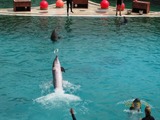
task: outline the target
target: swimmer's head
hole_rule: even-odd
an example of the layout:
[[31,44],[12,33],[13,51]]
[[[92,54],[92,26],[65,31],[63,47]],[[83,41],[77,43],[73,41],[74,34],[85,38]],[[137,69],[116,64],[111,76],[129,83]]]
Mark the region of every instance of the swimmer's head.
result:
[[140,99],[136,98],[133,102],[134,109],[139,111],[141,108],[141,104]]
[[140,102],[140,100],[141,99],[137,98],[132,102]]
[[148,106],[145,107],[145,112],[146,116],[149,116],[151,113],[151,108]]

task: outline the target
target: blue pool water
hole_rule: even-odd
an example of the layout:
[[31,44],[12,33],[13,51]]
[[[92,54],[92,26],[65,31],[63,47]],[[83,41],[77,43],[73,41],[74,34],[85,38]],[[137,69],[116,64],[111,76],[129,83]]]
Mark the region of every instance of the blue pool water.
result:
[[[158,120],[160,120],[160,47],[160,18],[127,18],[129,22],[127,25],[118,25],[120,18],[101,18],[59,17],[24,17],[0,16],[0,78],[1,82],[0,87],[0,120],[72,120],[68,109],[74,108],[77,120],[138,120],[144,116],[144,109],[145,105],[150,105],[152,108],[152,115]],[[55,56],[54,52],[55,48],[59,50],[58,54],[61,65],[67,70],[63,74],[65,94],[58,94],[54,92],[52,81],[52,63]],[[129,108],[130,102],[136,97],[140,98],[142,102],[142,111],[139,113],[130,113]],[[58,27],[58,32],[61,38],[58,42],[53,42],[50,40],[51,32],[56,27]]]

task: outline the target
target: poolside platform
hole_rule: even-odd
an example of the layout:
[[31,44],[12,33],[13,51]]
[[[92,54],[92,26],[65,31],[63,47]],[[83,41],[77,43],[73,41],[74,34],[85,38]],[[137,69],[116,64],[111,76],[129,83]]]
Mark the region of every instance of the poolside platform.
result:
[[[31,10],[29,11],[14,11],[13,8],[9,8],[1,9],[0,7],[0,15],[4,15],[21,16],[54,16],[67,16],[66,5],[66,3],[65,3],[63,8],[56,8],[56,6],[55,4],[51,4],[49,5],[47,10],[40,10],[40,6],[35,7],[31,7]],[[88,4],[88,8],[73,8],[73,12],[75,13],[69,13],[69,16],[80,16],[98,17],[115,17],[116,15],[115,16],[116,11],[116,7],[114,6],[109,6],[109,8],[107,9],[102,9],[100,8],[100,4],[93,2],[89,1]],[[139,13],[131,12],[131,14],[130,15],[126,14],[129,12],[127,11],[132,11],[132,8],[128,9],[125,8],[124,12],[123,10],[122,12],[122,16],[133,17],[160,17],[160,12],[155,12],[151,11],[147,14],[140,15]]]
[[20,1],[18,0],[14,0],[13,3],[14,7],[13,5],[13,9],[15,12],[21,10],[26,11],[30,11],[31,9],[31,0]]

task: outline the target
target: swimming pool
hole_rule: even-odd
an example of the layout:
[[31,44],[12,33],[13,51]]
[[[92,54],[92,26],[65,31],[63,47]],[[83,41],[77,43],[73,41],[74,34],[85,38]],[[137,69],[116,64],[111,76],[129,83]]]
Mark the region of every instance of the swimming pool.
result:
[[[121,18],[111,17],[107,18],[81,17],[27,17],[5,16],[0,16],[0,52],[1,56],[0,60],[1,66],[0,79],[1,77],[0,92],[0,96],[1,100],[0,105],[0,119],[5,120],[72,120],[68,109],[74,108],[78,120],[100,120],[104,119],[113,120],[137,120],[145,115],[143,111],[146,104],[152,105],[152,113],[156,120],[159,120],[160,116],[160,108],[159,104],[160,96],[160,62],[160,18],[127,18],[129,22],[125,25],[118,24]],[[52,62],[55,57],[54,50],[59,49],[58,55],[62,66],[67,69],[65,73],[63,73],[65,95],[57,95],[53,93],[52,78]],[[137,97],[142,100],[142,112],[138,113],[131,113],[128,111],[129,107],[128,102]],[[58,33],[62,38],[57,42],[53,42],[50,40],[51,32],[56,27],[58,27]]]

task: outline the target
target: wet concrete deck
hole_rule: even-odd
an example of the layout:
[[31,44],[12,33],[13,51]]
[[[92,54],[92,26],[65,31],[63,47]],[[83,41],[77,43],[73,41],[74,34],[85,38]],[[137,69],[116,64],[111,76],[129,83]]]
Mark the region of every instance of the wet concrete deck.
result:
[[[63,8],[56,8],[56,5],[54,4],[52,4],[48,6],[48,10],[40,10],[40,7],[31,7],[31,11],[23,11],[15,12],[14,13],[13,8],[0,9],[0,15],[4,15],[21,16],[67,16],[66,5],[65,3]],[[69,13],[69,16],[81,16],[98,17],[115,17],[116,15],[115,16],[116,11],[116,7],[111,6],[110,5],[108,9],[101,9],[99,4],[89,1],[88,8],[73,8],[73,12],[75,13]],[[160,12],[155,12],[151,11],[147,14],[139,15],[139,13],[131,13],[131,15],[127,15],[127,11],[132,9],[124,9],[126,10],[122,11],[122,16],[133,17],[160,17]]]

